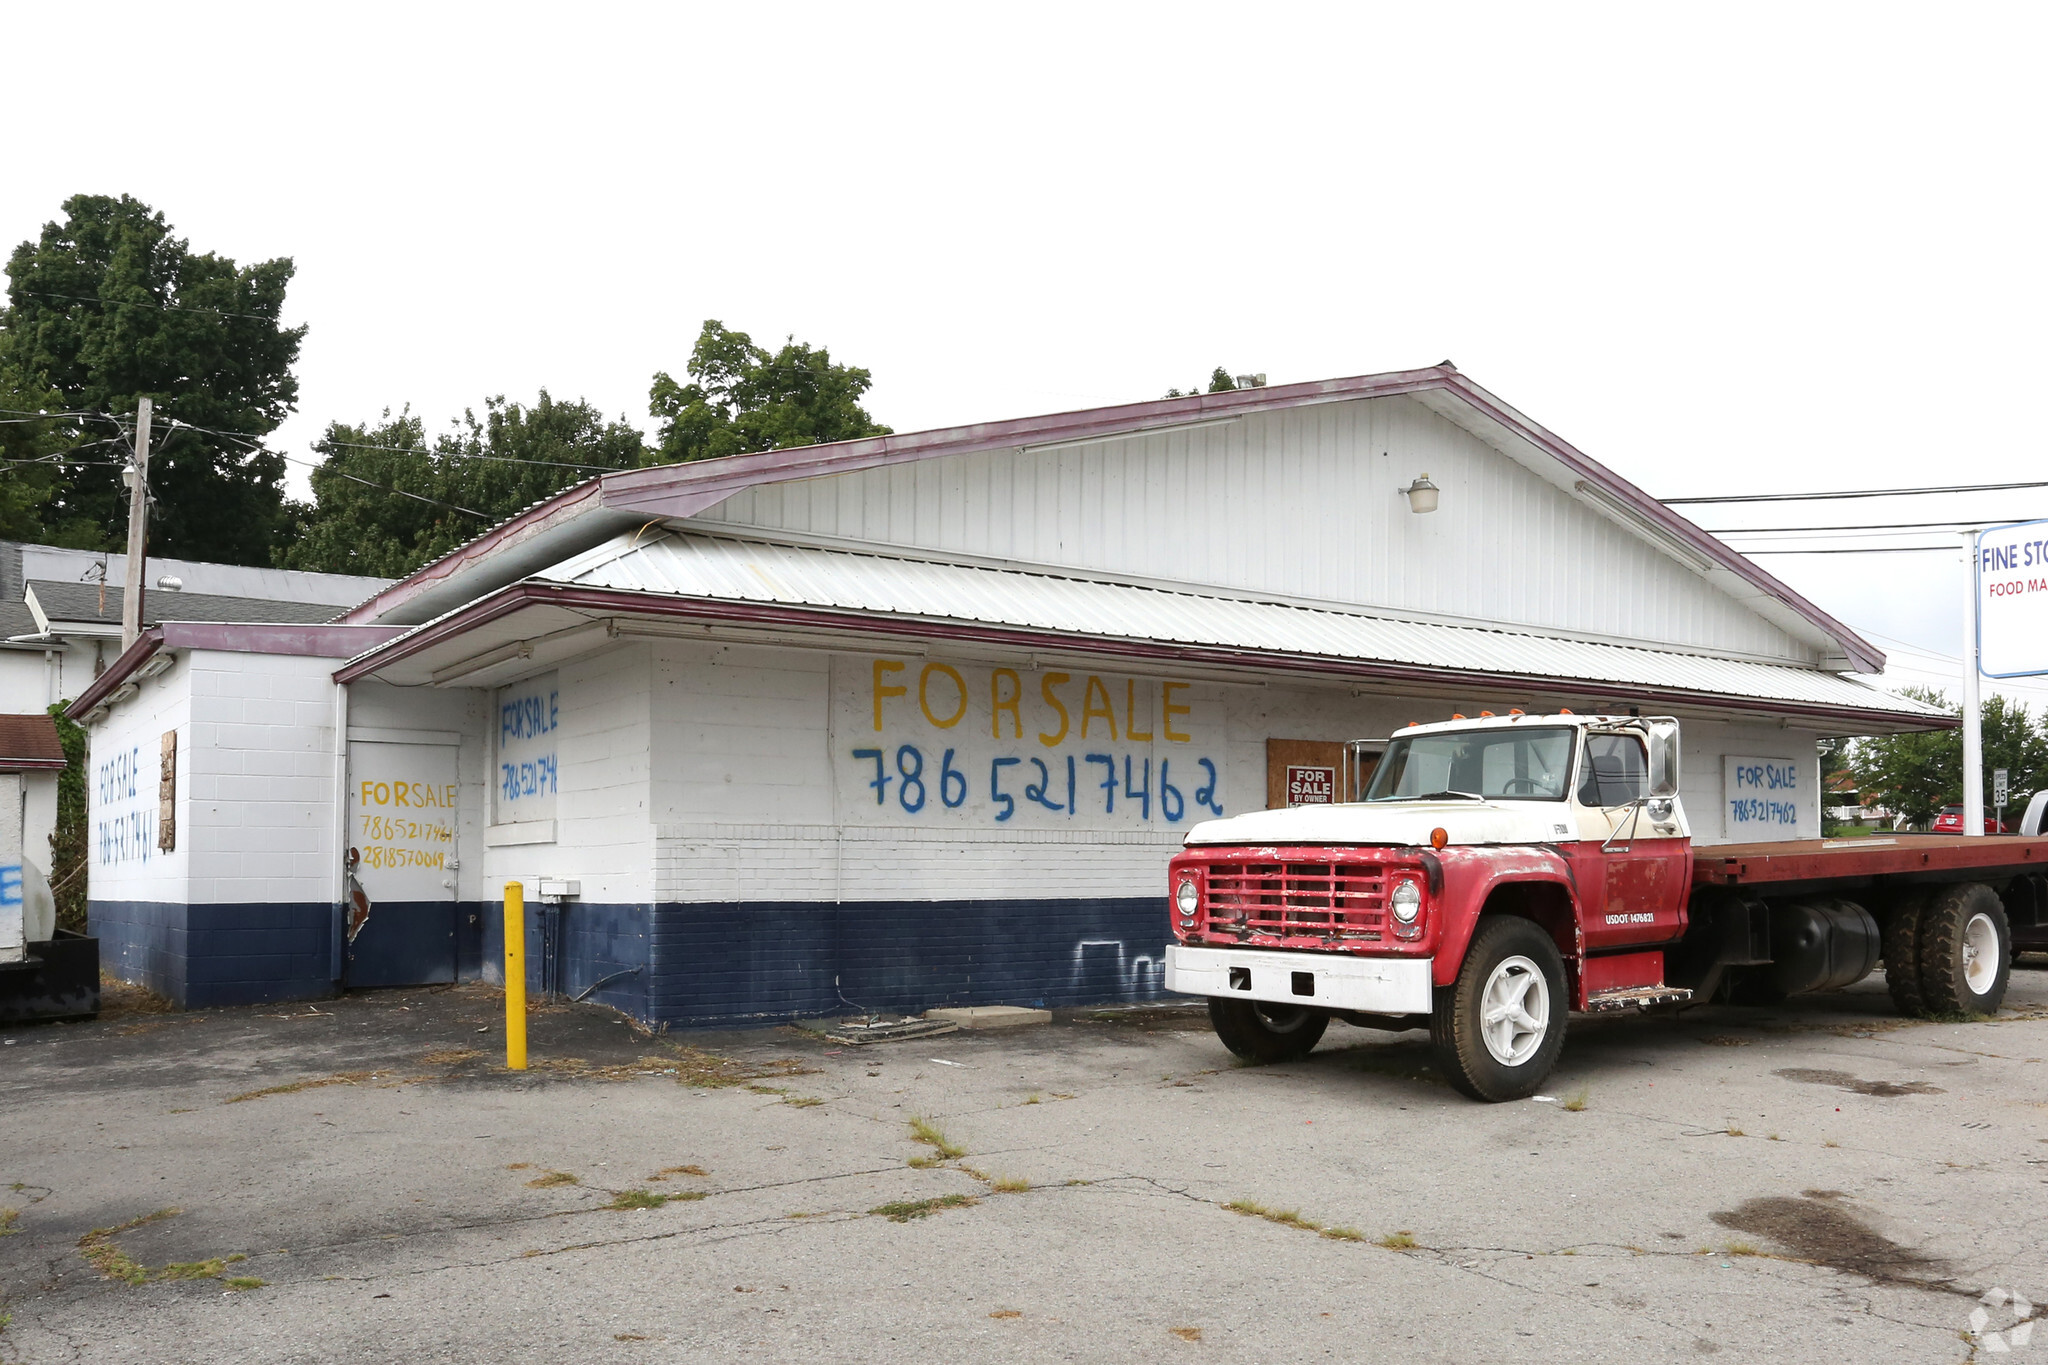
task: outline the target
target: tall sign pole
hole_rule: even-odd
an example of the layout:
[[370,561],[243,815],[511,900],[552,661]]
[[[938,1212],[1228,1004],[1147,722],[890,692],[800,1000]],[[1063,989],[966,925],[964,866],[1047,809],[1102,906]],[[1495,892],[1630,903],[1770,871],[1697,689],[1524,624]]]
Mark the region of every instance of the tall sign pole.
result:
[[1963,835],[1983,837],[1984,818],[1980,680],[1979,599],[1981,575],[1979,569],[1979,532],[1973,529],[1963,534],[1966,556],[1962,703],[1963,707]]
[[153,402],[147,397],[141,397],[138,404],[127,541],[127,560],[123,600],[122,645],[124,651],[138,639],[142,628],[148,505],[147,474]]

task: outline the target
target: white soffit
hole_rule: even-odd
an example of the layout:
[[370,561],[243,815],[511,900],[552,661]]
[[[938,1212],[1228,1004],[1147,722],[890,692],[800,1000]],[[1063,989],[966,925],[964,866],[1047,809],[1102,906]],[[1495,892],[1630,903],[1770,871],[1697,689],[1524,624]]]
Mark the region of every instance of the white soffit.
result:
[[621,537],[535,576],[537,580],[580,587],[972,623],[1068,634],[1592,683],[1623,684],[1931,718],[1944,714],[1844,676],[1812,669],[1561,638],[1476,626],[1452,625],[1092,580],[1072,575],[956,564],[691,533],[668,533],[656,538]]

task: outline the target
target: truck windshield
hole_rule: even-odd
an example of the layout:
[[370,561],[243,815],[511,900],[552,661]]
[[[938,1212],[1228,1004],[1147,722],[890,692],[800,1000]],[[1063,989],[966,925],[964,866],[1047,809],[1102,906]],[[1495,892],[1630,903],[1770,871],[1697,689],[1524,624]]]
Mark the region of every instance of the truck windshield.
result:
[[1412,800],[1443,795],[1524,800],[1562,800],[1567,792],[1574,733],[1569,728],[1490,729],[1392,739],[1364,798],[1367,802]]

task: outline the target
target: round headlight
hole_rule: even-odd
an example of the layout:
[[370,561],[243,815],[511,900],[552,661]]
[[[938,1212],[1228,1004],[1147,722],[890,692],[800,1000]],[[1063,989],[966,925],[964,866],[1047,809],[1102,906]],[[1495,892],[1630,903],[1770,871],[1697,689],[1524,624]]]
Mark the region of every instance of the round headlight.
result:
[[1192,917],[1195,913],[1199,898],[1197,885],[1193,880],[1182,880],[1178,883],[1175,893],[1175,904],[1181,914],[1186,917]]
[[1420,889],[1415,882],[1405,880],[1396,884],[1390,898],[1390,904],[1394,918],[1404,925],[1414,923],[1420,911],[1422,898]]

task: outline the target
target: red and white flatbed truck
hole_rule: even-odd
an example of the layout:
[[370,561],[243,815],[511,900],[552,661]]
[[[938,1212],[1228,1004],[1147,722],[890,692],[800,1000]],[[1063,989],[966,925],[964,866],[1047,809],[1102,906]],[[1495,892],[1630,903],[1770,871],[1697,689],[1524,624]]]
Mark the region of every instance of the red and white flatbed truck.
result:
[[1680,725],[1670,718],[1517,714],[1409,727],[1394,734],[1360,801],[1253,813],[1198,824],[1170,865],[1166,988],[1208,998],[1213,1028],[1233,1053],[1259,1063],[1296,1058],[1312,1050],[1332,1017],[1369,1028],[1429,1028],[1437,1061],[1454,1087],[1479,1101],[1505,1101],[1534,1094],[1562,1051],[1567,1015],[1720,1001],[1761,1003],[1854,984],[1883,962],[1892,1000],[1902,1013],[1994,1013],[2006,990],[2014,948],[2048,948],[2048,841],[2017,837],[1898,836],[1693,847],[1678,788]]

